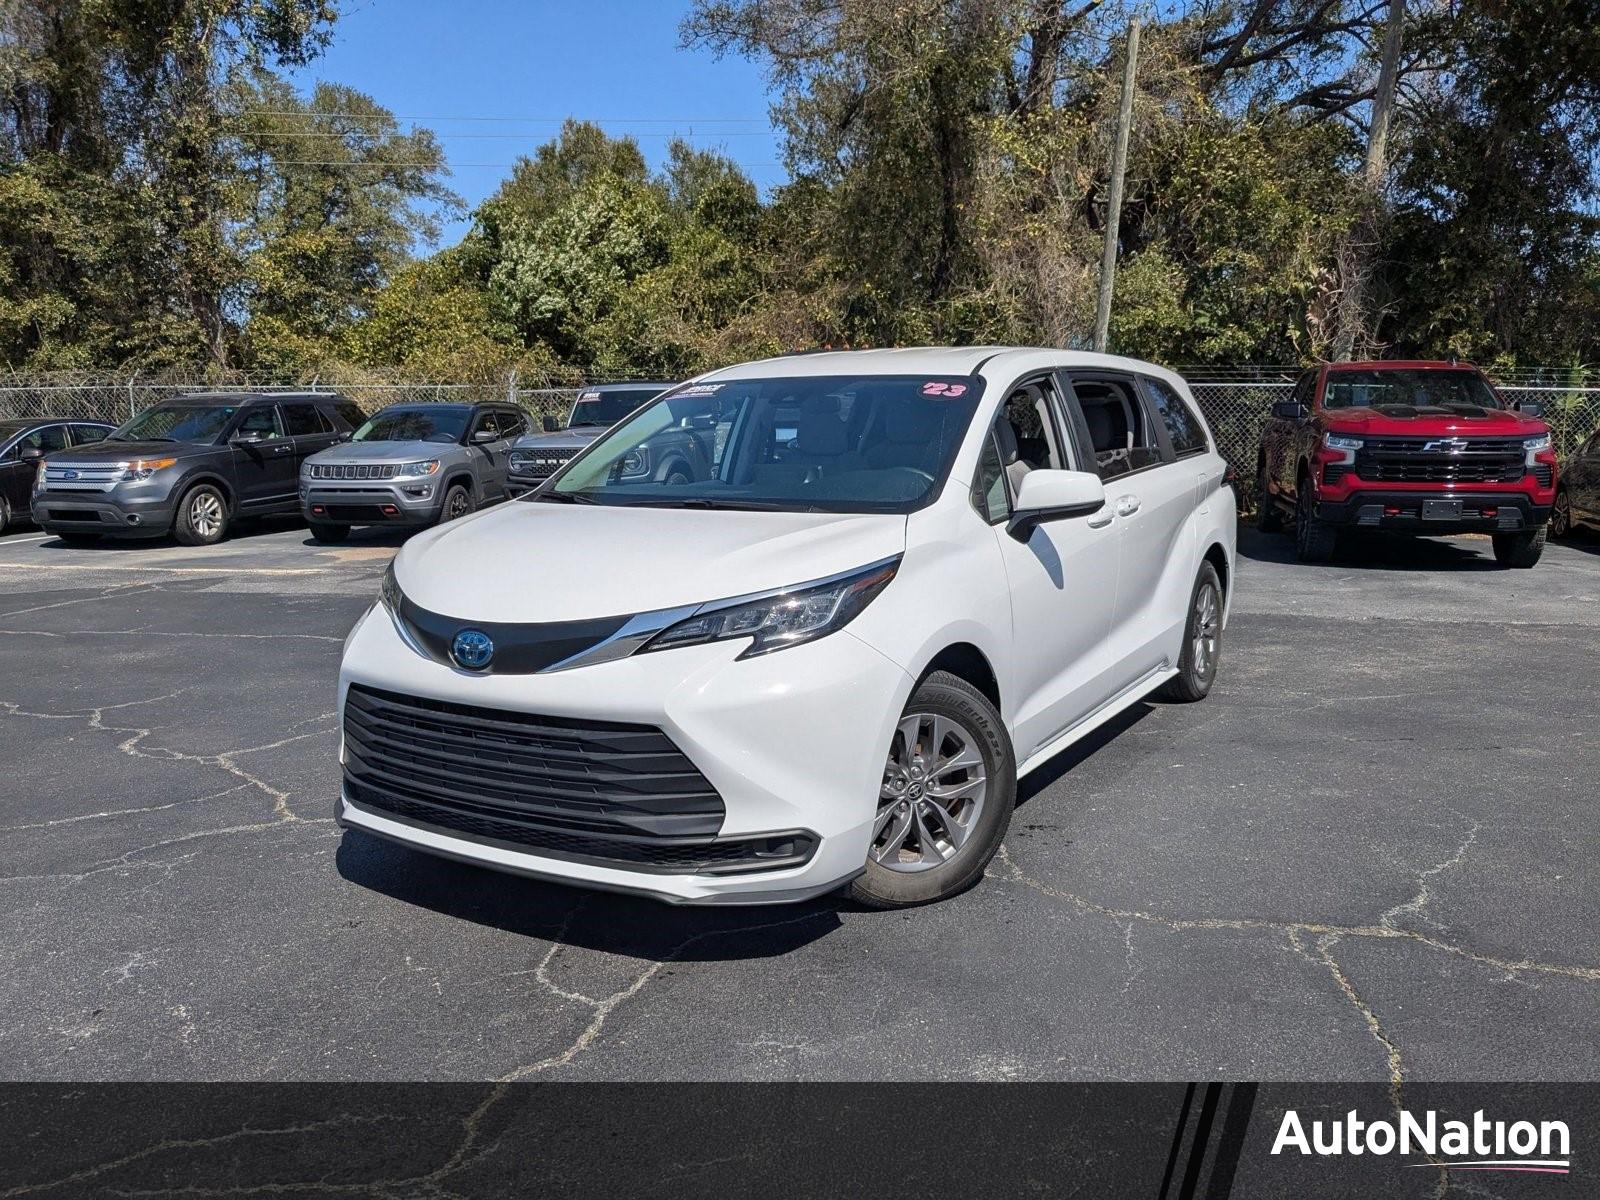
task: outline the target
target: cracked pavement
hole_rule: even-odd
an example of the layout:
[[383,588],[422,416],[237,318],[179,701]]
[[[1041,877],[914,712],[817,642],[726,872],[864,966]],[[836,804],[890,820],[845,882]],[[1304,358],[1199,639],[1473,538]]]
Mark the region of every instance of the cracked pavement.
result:
[[501,876],[341,831],[330,820],[338,780],[333,692],[340,640],[373,595],[396,539],[365,534],[335,548],[311,545],[303,529],[269,524],[213,549],[159,544],[70,549],[31,530],[0,539],[0,941],[12,966],[0,984],[0,1076],[9,1079],[1231,1079],[1410,1082],[1600,1079],[1600,865],[1595,832],[1600,754],[1600,541],[1551,547],[1533,572],[1495,571],[1484,540],[1375,543],[1323,569],[1290,563],[1287,542],[1243,533],[1238,597],[1215,693],[1199,706],[1141,705],[1028,779],[1005,848],[975,891],[941,906],[883,915],[831,900],[788,909],[687,910]]

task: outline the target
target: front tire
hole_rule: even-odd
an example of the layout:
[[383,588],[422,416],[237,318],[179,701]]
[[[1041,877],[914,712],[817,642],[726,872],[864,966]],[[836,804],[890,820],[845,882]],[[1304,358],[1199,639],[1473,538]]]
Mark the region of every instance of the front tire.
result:
[[442,502],[439,523],[452,521],[468,514],[473,510],[473,503],[470,491],[463,484],[454,484],[447,491]]
[[875,909],[901,908],[938,901],[961,892],[975,883],[1002,843],[1016,800],[1016,768],[1013,749],[999,713],[988,699],[967,681],[946,672],[933,672],[915,690],[891,739],[865,871],[849,887],[854,900]]
[[1220,579],[1213,562],[1202,562],[1192,593],[1177,674],[1160,689],[1161,698],[1182,702],[1194,702],[1205,698],[1214,683],[1218,664],[1222,629],[1223,595]]
[[1296,555],[1300,562],[1323,563],[1331,560],[1337,547],[1338,529],[1317,517],[1315,509],[1316,503],[1309,478],[1303,478],[1297,490],[1296,509]]
[[230,516],[226,499],[218,488],[209,484],[198,484],[185,494],[179,505],[173,531],[174,539],[185,546],[199,546],[215,544],[223,540],[227,534],[230,523]]
[[1542,525],[1533,529],[1509,533],[1492,535],[1494,557],[1503,566],[1516,569],[1532,568],[1540,559],[1546,539],[1546,526]]

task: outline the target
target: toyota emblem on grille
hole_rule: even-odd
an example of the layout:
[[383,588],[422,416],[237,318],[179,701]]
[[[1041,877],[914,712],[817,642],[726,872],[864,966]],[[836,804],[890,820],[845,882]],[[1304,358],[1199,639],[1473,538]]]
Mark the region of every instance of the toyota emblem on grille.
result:
[[1421,449],[1425,452],[1433,451],[1458,452],[1465,451],[1469,444],[1465,438],[1446,438],[1426,442]]
[[488,666],[494,654],[494,644],[488,635],[476,629],[463,629],[457,633],[451,644],[451,657],[461,667],[472,670],[481,670]]

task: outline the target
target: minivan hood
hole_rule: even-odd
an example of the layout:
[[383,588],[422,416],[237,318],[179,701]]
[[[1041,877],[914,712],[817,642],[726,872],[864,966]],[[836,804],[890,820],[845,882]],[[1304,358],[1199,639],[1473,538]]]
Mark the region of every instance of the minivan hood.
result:
[[46,459],[59,462],[102,461],[118,461],[145,458],[186,458],[214,452],[220,447],[213,444],[151,440],[122,442],[103,441],[53,452]]
[[1546,432],[1548,428],[1543,421],[1518,411],[1466,405],[1435,406],[1427,405],[1384,404],[1372,406],[1322,410],[1325,428],[1341,432],[1402,435],[1455,434],[1486,436],[1531,436]]
[[418,534],[396,555],[395,570],[401,589],[412,602],[431,612],[487,623],[538,623],[606,617],[681,607],[804,583],[861,567],[904,551],[906,517],[894,514],[856,515],[582,506],[515,500]]
[[392,462],[408,462],[439,457],[459,448],[458,443],[420,440],[408,441],[390,441],[371,440],[338,444],[311,456],[305,461],[318,463],[337,462],[385,463]]

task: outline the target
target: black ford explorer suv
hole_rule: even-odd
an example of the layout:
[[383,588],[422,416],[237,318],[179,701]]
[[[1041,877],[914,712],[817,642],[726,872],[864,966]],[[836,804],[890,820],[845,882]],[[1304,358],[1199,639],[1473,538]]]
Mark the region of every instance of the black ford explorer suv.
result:
[[[513,444],[509,458],[508,487],[513,497],[536,488],[615,423],[676,384],[665,382],[630,382],[593,385],[580,392],[563,428],[554,417],[545,417],[545,433],[522,437]],[[679,470],[685,483],[694,478],[687,466],[676,457],[659,457],[647,465],[639,462],[640,478],[668,479],[667,471]]]
[[169,533],[186,546],[220,542],[237,518],[298,513],[298,480],[301,460],[344,439],[365,419],[357,405],[337,394],[321,392],[264,394],[207,393],[181,397],[145,409],[99,443],[46,456],[31,505],[36,524],[66,541],[88,541],[105,536],[158,537]]

